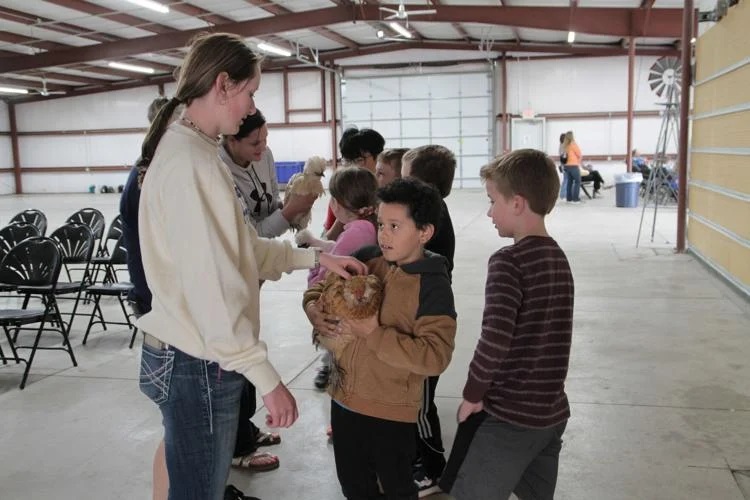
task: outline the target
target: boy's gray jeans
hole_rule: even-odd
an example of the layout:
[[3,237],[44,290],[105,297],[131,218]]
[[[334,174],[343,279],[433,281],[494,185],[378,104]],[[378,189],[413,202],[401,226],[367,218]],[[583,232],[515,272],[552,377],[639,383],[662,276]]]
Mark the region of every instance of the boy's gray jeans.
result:
[[453,448],[440,484],[441,488],[452,495],[456,500],[507,499],[513,492],[520,500],[553,500],[557,477],[559,456],[562,444],[562,438],[567,422],[545,429],[529,429],[503,422],[484,412],[472,416],[459,426]]

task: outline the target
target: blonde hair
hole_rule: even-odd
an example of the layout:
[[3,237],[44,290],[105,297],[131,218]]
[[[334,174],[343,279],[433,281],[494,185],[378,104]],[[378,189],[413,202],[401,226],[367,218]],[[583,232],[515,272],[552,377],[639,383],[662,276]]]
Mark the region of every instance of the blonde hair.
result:
[[567,131],[564,135],[564,139],[562,143],[562,144],[563,151],[566,151],[568,146],[572,143],[575,142],[574,137],[574,135],[572,131]]
[[485,182],[492,182],[498,191],[506,197],[519,195],[526,199],[530,208],[534,213],[543,216],[551,212],[556,203],[560,188],[560,182],[555,164],[545,153],[532,149],[519,149],[498,157],[480,169],[480,177]]
[[386,149],[377,156],[377,162],[385,163],[392,167],[397,178],[401,177],[402,156],[410,149],[406,148],[392,148],[390,149]]
[[410,163],[411,168],[410,175],[436,187],[440,193],[442,198],[446,198],[450,194],[454,178],[456,167],[455,155],[446,147],[439,145],[425,145],[408,150],[402,157],[402,163],[406,162]]
[[230,82],[236,84],[255,77],[259,72],[261,58],[249,48],[241,37],[224,33],[198,35],[193,41],[189,52],[180,68],[176,70],[177,86],[175,96],[162,106],[154,118],[142,145],[141,156],[137,164],[139,171],[139,186],[141,186],[147,170],[155,153],[160,140],[169,124],[174,111],[181,103],[188,107],[194,99],[202,97],[208,93],[221,73],[226,73]]
[[357,215],[358,219],[365,219],[375,224],[377,204],[377,199],[376,195],[378,188],[376,177],[371,171],[363,167],[352,166],[337,169],[333,174],[329,182],[329,190],[332,197],[345,209]]

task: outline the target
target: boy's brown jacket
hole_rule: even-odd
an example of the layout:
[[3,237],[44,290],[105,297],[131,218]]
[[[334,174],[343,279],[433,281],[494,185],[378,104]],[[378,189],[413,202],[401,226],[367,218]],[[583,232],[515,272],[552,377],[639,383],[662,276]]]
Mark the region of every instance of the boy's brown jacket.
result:
[[[353,255],[366,264],[370,273],[377,275],[384,283],[384,296],[379,315],[379,326],[365,338],[354,338],[338,355],[336,361],[343,375],[343,381],[335,387],[329,386],[329,394],[338,402],[347,408],[358,413],[382,419],[404,422],[416,422],[423,392],[423,383],[426,376],[438,375],[446,369],[451,359],[456,331],[456,316],[454,300],[445,260],[442,256],[426,251],[423,259],[400,267],[384,260],[379,247],[365,247]],[[319,297],[322,283],[305,291],[303,306]]]

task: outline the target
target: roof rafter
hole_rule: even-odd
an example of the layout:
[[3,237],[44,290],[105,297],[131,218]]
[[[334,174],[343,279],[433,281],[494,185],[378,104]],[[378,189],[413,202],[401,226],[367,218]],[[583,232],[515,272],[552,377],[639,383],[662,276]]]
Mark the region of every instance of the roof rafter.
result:
[[86,13],[95,16],[100,17],[126,25],[134,27],[155,33],[165,34],[174,31],[174,29],[160,24],[127,14],[121,13],[81,0],[44,0],[58,6]]
[[[322,36],[338,43],[346,47],[353,48],[359,46],[355,41],[345,37],[325,27],[312,27],[310,30]],[[282,15],[292,13],[292,11],[279,5],[267,0],[244,0],[251,4],[275,15]]]
[[[19,87],[37,89],[42,87],[41,82],[28,80],[24,80],[15,78],[4,77],[0,77],[0,85],[9,85]],[[46,84],[47,90],[53,91],[57,91],[61,90],[65,91],[69,91],[74,87],[57,84]]]
[[[519,34],[518,30],[514,25],[511,29],[516,41],[516,43],[521,43],[522,40]],[[501,6],[505,6],[503,0],[498,0],[500,5]]]
[[117,36],[86,31],[81,32],[82,28],[74,25],[35,15],[4,7],[0,7],[0,19],[3,19],[30,26],[38,26],[44,29],[78,37],[90,39],[99,42],[106,42],[115,40],[121,38]]
[[[471,36],[468,34],[460,23],[451,23],[451,25],[456,31],[460,37],[467,41],[471,39]],[[436,7],[441,5],[439,0],[430,0],[431,4]]]
[[[133,39],[121,40],[90,46],[59,50],[28,56],[7,57],[0,59],[0,73],[50,66],[100,60],[104,58],[125,57],[148,52],[154,52],[184,46],[196,34],[206,30],[202,29],[178,31]],[[577,8],[573,26],[576,32],[617,36],[642,36],[679,37],[681,33],[681,23],[682,9],[652,9],[648,26],[643,27],[645,13],[642,9],[616,8],[585,8]],[[570,29],[563,23],[570,10],[566,7],[514,7],[441,5],[435,14],[426,17],[426,22],[468,22],[564,31]],[[361,5],[353,9],[348,6],[340,6],[286,14],[266,18],[223,24],[217,27],[224,31],[245,36],[259,36],[353,21],[379,21],[381,16],[378,7],[373,5]],[[81,0],[51,0],[55,2],[72,2]]]

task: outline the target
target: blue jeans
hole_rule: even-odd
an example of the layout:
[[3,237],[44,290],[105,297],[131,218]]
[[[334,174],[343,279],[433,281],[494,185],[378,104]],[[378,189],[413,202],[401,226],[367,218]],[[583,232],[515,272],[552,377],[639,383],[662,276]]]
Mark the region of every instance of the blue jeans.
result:
[[167,467],[169,478],[169,500],[222,500],[230,469],[237,431],[240,400],[245,381],[243,376],[235,372],[224,371],[215,363],[195,358],[173,347],[162,350],[143,344],[140,371],[140,390],[159,407],[162,413],[165,432],[165,446]]
[[581,172],[579,166],[575,165],[571,166],[566,165],[564,168],[565,174],[568,179],[567,183],[566,200],[569,201],[580,201]]
[[559,196],[562,199],[566,198],[567,192],[567,186],[569,179],[567,172],[564,167],[564,166],[559,167],[562,171],[562,177]]

